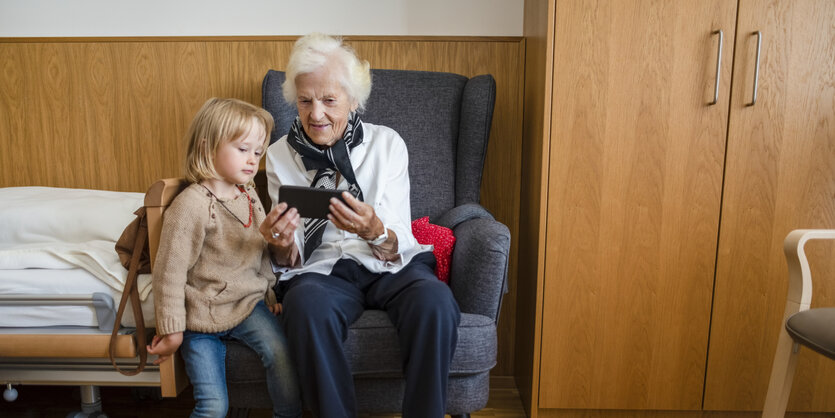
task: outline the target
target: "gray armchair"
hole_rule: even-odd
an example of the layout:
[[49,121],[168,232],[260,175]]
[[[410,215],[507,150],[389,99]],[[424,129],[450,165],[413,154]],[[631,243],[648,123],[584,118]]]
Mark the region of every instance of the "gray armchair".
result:
[[[372,70],[372,91],[362,118],[367,122],[392,127],[403,137],[409,149],[412,217],[429,216],[431,222],[453,229],[456,239],[451,268],[450,286],[462,312],[458,343],[451,367],[449,380],[447,414],[464,416],[485,406],[489,395],[489,372],[496,364],[497,342],[496,327],[502,298],[506,288],[510,235],[508,228],[496,220],[479,204],[480,186],[495,97],[495,81],[489,74],[472,78],[446,73],[388,70]],[[402,375],[396,331],[384,311],[368,310],[350,328],[345,348],[354,375],[358,404],[360,411],[374,413],[400,412],[405,382]],[[229,343],[227,354],[227,375],[232,415],[244,415],[247,408],[272,408],[264,385],[264,372],[254,352],[241,344]],[[269,70],[263,81],[263,106],[275,117],[276,127],[272,135],[273,142],[286,134],[297,113],[295,107],[284,102],[281,91],[285,73]],[[262,198],[266,206],[270,200]]]

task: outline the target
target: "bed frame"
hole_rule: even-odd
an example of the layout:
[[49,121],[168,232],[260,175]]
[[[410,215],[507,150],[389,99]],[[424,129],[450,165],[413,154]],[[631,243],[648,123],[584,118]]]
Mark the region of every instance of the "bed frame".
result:
[[[7,387],[4,397],[8,400],[17,396],[12,385],[60,385],[81,386],[81,403],[83,415],[101,415],[101,401],[98,388],[102,386],[123,386],[159,388],[162,397],[176,397],[188,384],[181,357],[176,354],[156,367],[149,358],[144,370],[136,376],[125,376],[116,371],[110,362],[108,353],[111,331],[108,326],[92,327],[0,328],[0,384]],[[152,266],[159,245],[163,211],[186,185],[180,179],[166,179],[154,183],[146,193],[144,203],[146,207],[148,224],[148,239]],[[111,311],[113,303],[109,296],[105,300],[99,295],[74,295],[56,298],[52,297],[19,295],[1,300],[0,304],[12,305],[59,304],[89,304],[97,307],[97,315],[106,315],[108,298]],[[116,362],[122,370],[135,368],[139,360],[136,346],[135,329],[122,327],[118,333],[115,351]]]

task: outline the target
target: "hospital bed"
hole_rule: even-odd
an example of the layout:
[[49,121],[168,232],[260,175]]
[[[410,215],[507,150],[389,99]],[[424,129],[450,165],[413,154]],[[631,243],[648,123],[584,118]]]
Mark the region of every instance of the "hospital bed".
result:
[[[125,226],[135,218],[134,211],[143,204],[147,207],[152,261],[159,241],[162,211],[181,189],[178,181],[160,182],[153,185],[146,194],[92,190],[38,187],[0,188],[0,383],[5,387],[4,398],[14,400],[18,385],[72,385],[81,387],[81,412],[74,416],[103,416],[98,388],[102,386],[121,386],[158,388],[162,397],[175,397],[186,387],[187,381],[180,357],[175,356],[157,366],[152,365],[153,355],[139,375],[126,376],[116,371],[109,359],[108,350],[116,312],[127,275],[114,249],[115,243]],[[115,344],[116,361],[121,369],[134,370],[138,364],[134,318],[130,309],[125,309]],[[150,274],[144,274],[137,280],[146,327],[154,328],[154,314]]]

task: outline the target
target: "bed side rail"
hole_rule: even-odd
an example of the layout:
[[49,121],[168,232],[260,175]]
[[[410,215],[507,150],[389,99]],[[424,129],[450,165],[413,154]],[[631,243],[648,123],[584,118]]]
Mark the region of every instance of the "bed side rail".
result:
[[90,305],[94,307],[98,324],[98,329],[102,331],[111,332],[115,322],[116,310],[112,296],[105,293],[96,292],[90,295],[82,294],[69,295],[53,294],[22,294],[0,295],[0,306],[85,306]]

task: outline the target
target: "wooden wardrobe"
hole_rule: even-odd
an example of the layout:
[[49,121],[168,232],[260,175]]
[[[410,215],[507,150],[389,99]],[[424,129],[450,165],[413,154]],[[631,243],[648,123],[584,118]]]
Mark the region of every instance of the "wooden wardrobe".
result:
[[[757,411],[762,409],[787,291],[787,270],[781,243],[791,229],[835,227],[835,0],[525,0],[526,78],[518,272],[516,374],[524,405],[531,416],[625,416],[624,411],[665,411],[667,417],[682,411]],[[789,411],[835,411],[835,363],[807,351],[801,357]],[[811,246],[813,275],[835,275],[835,247],[818,244]],[[835,305],[834,285],[815,287],[813,305]]]

